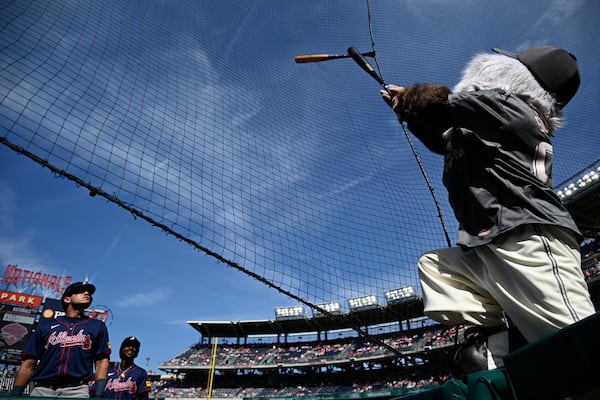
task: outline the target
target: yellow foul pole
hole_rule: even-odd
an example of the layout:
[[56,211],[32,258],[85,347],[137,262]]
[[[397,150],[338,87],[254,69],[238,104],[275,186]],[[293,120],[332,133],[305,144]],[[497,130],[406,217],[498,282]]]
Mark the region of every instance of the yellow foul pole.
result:
[[216,358],[218,345],[218,337],[215,337],[214,344],[213,342],[212,349],[209,374],[209,375],[207,387],[207,400],[210,400],[211,398],[212,393],[213,381],[215,369]]

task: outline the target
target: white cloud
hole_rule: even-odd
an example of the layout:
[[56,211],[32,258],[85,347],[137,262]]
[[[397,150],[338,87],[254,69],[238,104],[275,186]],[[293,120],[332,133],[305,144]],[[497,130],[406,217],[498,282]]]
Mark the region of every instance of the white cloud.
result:
[[146,306],[156,304],[168,298],[172,292],[171,290],[157,289],[152,291],[129,295],[125,298],[119,301],[117,305],[122,307],[139,306]]
[[554,0],[546,13],[544,13],[536,23],[537,26],[543,24],[553,26],[560,26],[564,20],[570,17],[581,7],[585,4],[585,0]]
[[106,252],[106,255],[107,257],[111,255],[112,254],[114,249],[118,243],[121,236],[121,235],[120,231],[115,237],[111,243],[109,247]]

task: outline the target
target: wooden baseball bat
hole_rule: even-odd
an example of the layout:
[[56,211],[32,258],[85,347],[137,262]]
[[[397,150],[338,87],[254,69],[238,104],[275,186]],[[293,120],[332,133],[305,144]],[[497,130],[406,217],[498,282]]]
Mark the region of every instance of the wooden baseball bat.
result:
[[[300,55],[295,57],[295,63],[303,63],[318,62],[335,59],[342,58],[347,58],[352,56],[348,54],[312,54],[310,55]],[[374,57],[374,52],[369,52],[367,53],[363,53],[362,56]]]

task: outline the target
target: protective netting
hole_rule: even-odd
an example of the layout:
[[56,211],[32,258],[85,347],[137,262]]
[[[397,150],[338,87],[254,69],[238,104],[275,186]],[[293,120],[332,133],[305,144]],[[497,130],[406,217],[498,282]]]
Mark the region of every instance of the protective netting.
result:
[[[560,182],[596,160],[600,153],[599,53],[592,39],[600,37],[600,2],[501,1],[497,2],[455,1],[265,1],[1,1],[0,138],[4,144],[142,217],[220,260],[309,305],[374,294],[381,298],[384,291],[407,285],[418,287],[416,260],[425,250],[448,246],[432,195],[400,126],[378,94],[379,85],[348,58],[310,64],[294,64],[295,55],[317,53],[345,53],[349,46],[371,52],[370,23],[378,61],[385,79],[391,83],[437,82],[453,87],[467,61],[476,53],[487,51],[494,46],[516,51],[538,44],[551,44],[569,49],[578,56],[584,84],[566,111],[568,123],[555,140],[554,182]],[[416,150],[429,176],[452,241],[457,227],[440,181],[442,160],[415,141]]]

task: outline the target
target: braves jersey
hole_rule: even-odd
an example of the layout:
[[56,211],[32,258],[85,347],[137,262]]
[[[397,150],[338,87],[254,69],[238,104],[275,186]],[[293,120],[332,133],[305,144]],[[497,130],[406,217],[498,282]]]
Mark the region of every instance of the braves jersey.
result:
[[473,247],[487,243],[497,236],[522,224],[550,224],[564,227],[580,234],[570,215],[552,189],[552,151],[551,136],[544,122],[530,106],[520,99],[500,91],[458,92],[449,96],[453,126],[445,156],[443,181],[449,193],[449,200],[459,224],[458,244],[469,247]]
[[50,319],[41,319],[39,324],[22,351],[22,359],[31,358],[39,360],[39,365],[33,372],[32,381],[56,381],[77,380],[88,381],[93,375],[95,361],[101,359],[109,357],[111,353],[108,332],[105,324],[97,319],[87,318],[72,318],[61,316]]
[[105,397],[115,399],[147,399],[151,389],[151,385],[147,375],[146,370],[134,364],[121,371],[120,363],[112,363],[108,374],[108,378],[106,386]]

